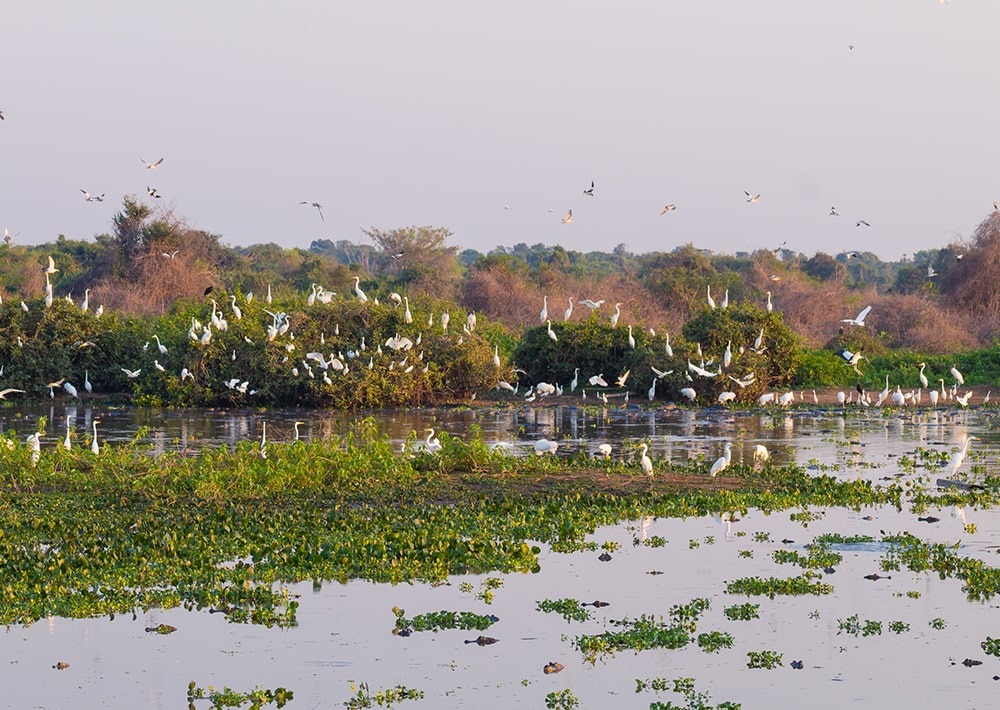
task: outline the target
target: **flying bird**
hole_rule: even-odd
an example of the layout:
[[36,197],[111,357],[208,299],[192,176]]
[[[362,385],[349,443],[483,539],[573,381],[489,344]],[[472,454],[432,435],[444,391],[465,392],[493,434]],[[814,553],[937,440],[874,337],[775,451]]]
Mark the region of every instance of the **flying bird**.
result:
[[90,202],[104,202],[105,192],[100,195],[92,195],[87,191],[81,188],[80,191],[85,195],[85,201]]
[[0,400],[5,399],[8,394],[17,393],[23,393],[26,391],[19,389],[11,388],[7,388],[0,391]]
[[928,263],[927,272],[927,278],[932,278],[937,276],[940,274],[934,270],[933,265],[929,264]]
[[147,192],[150,197],[156,199],[160,199],[163,195],[158,194],[156,188],[154,188],[147,186]]
[[571,208],[566,215],[561,221],[564,224],[568,224],[573,223],[573,215]]
[[5,117],[2,111],[0,111],[0,120],[5,120]]
[[321,220],[325,222],[325,219],[322,212],[322,206],[319,202],[314,202],[302,201],[298,204],[302,205],[306,205],[311,206],[316,208],[321,218]]
[[50,255],[48,258],[48,266],[43,269],[43,273],[51,275],[59,271],[55,266],[53,257]]
[[746,196],[747,196],[746,201],[748,203],[753,203],[759,201],[760,197],[760,194],[752,195],[749,191],[744,191]]
[[140,157],[140,161],[145,165],[146,169],[150,169],[154,170],[158,168],[159,165],[163,162],[164,158],[161,157],[160,159],[153,163],[149,163]]
[[169,253],[164,252],[160,255],[166,258],[171,259],[175,258],[175,257],[179,251],[180,250],[174,250],[173,252]]
[[849,323],[849,324],[863,327],[865,324],[865,319],[873,307],[870,305],[862,309],[854,319],[841,319],[841,322]]
[[839,216],[839,214],[835,206],[832,206],[830,210],[830,216]]
[[862,219],[863,220],[858,220],[856,223],[856,227],[864,226],[868,227],[872,226],[867,221]]
[[675,211],[678,207],[672,203],[665,205],[661,211],[661,215],[668,213],[666,212]]
[[594,191],[595,187],[594,182],[593,180],[589,189],[585,189],[582,193],[588,196],[594,196]]

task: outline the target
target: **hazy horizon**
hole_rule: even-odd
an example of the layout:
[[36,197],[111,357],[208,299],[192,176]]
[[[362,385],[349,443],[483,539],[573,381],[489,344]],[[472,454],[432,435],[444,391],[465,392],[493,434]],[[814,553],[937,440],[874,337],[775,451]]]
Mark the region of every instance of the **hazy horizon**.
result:
[[[234,247],[269,242],[306,249],[314,239],[358,241],[362,229],[424,225],[450,228],[454,245],[486,252],[498,246],[543,243],[581,251],[610,251],[620,242],[638,254],[688,244],[726,254],[785,245],[797,253],[871,251],[887,261],[968,238],[1000,197],[994,122],[1000,103],[993,88],[1000,51],[991,35],[1000,22],[1000,4],[978,0],[922,0],[718,3],[647,2],[614,7],[591,0],[483,7],[458,2],[252,5],[235,2],[84,6],[60,0],[5,9],[5,65],[0,71],[0,156],[0,224],[27,244],[106,233],[126,193],[168,208]],[[85,202],[80,189],[106,195],[104,203]],[[148,199],[145,187],[155,187],[163,200]],[[315,209],[301,201],[322,203],[324,222]],[[156,171],[141,165],[163,157]],[[749,205],[743,190],[762,196]],[[560,223],[571,208],[573,224]]]

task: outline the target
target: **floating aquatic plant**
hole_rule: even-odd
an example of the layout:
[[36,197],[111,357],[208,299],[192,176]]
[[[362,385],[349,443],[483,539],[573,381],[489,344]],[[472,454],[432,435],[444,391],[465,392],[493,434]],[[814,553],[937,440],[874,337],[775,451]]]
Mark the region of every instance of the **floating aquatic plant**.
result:
[[782,666],[782,654],[772,651],[767,650],[763,651],[751,651],[747,652],[748,660],[747,667],[751,669],[773,669]]
[[211,702],[212,709],[235,708],[240,708],[247,704],[250,710],[260,710],[263,706],[273,704],[280,709],[293,699],[293,692],[281,687],[272,690],[268,689],[256,688],[250,691],[239,691],[226,687],[220,691],[209,685],[207,689],[196,685],[192,680],[187,687],[187,700],[190,708],[195,708],[194,701],[205,700]]
[[591,618],[591,614],[589,610],[582,607],[578,600],[569,598],[554,600],[545,600],[538,602],[536,607],[538,611],[545,613],[556,613],[563,617],[566,621],[586,621]]
[[351,691],[356,694],[342,704],[350,710],[358,710],[375,707],[388,707],[406,700],[418,700],[424,698],[425,692],[399,685],[392,688],[382,689],[372,692],[367,683],[361,683],[357,685],[351,683]]
[[405,611],[397,607],[393,607],[392,611],[396,618],[393,635],[408,635],[413,632],[431,631],[435,632],[445,629],[482,630],[487,629],[499,620],[497,616],[476,614],[471,612],[454,612],[445,610],[416,615],[411,619],[405,618]]
[[724,613],[727,618],[731,620],[735,620],[746,621],[759,618],[759,611],[760,605],[751,603],[745,603],[724,608]]

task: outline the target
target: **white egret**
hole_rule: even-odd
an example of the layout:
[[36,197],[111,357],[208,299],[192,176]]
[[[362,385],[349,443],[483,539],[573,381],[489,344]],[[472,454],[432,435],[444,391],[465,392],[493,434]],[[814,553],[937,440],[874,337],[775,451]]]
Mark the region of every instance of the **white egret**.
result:
[[714,462],[710,470],[709,475],[714,478],[719,473],[727,468],[731,461],[731,454],[732,442],[726,442],[725,446],[724,455],[722,456]]
[[954,364],[949,371],[959,386],[964,386],[964,377]]
[[643,471],[646,475],[651,477],[653,474],[653,467],[651,459],[647,456],[648,444],[644,443],[640,445],[641,452],[640,459],[640,464]]
[[972,395],[972,390],[968,390],[963,396],[956,396],[955,399],[963,408],[966,408]]
[[588,381],[590,385],[595,386],[607,387],[609,385],[603,377],[603,373],[590,377]]
[[924,370],[926,366],[926,363],[922,362],[919,365],[919,374],[918,376],[922,387],[926,389],[929,385],[929,382],[927,378],[924,373]]
[[665,352],[668,357],[673,357],[673,351],[670,342],[670,338],[669,333],[665,333]]
[[731,339],[727,344],[727,346],[723,358],[723,367],[728,369],[731,366],[732,358]]
[[36,465],[40,459],[41,450],[40,447],[40,434],[37,432],[26,437],[26,441],[32,449],[31,458],[32,464]]
[[71,398],[78,398],[78,392],[75,386],[69,382],[65,382],[62,387]]
[[493,364],[497,367],[501,367],[501,360],[499,356],[498,349],[498,345],[495,345],[495,348],[493,358]]
[[558,338],[556,334],[552,329],[551,324],[551,320],[546,320],[547,328],[547,334],[550,339],[554,342],[558,342]]
[[66,432],[65,437],[63,441],[63,445],[66,450],[71,450],[70,432],[71,420],[71,415],[66,414]]
[[88,394],[92,392],[92,385],[89,379],[89,371],[85,370],[84,388]]
[[611,324],[613,328],[617,327],[618,322],[620,318],[621,313],[620,308],[623,303],[615,303],[615,311],[611,318]]
[[755,464],[763,464],[768,460],[770,455],[768,450],[763,444],[758,444],[753,447],[753,459]]
[[450,321],[450,313],[446,311],[441,315],[440,319],[443,332],[447,333],[448,326]]
[[564,319],[563,317],[564,322],[570,320],[573,310],[573,297],[568,297],[569,304],[568,308],[564,312]]
[[558,446],[558,442],[548,440],[543,438],[538,440],[534,443],[534,451],[537,456],[541,456],[546,453],[550,453],[554,455],[557,451]]
[[48,257],[48,266],[42,270],[47,275],[58,273],[59,269],[55,267],[55,264],[52,256],[50,254]]
[[718,403],[723,404],[732,401],[736,400],[736,393],[731,391],[724,391],[719,394],[717,399]]
[[841,319],[841,321],[852,325],[861,326],[865,326],[865,319],[873,307],[870,305],[860,311],[856,317],[852,319]]
[[168,350],[166,346],[163,345],[158,337],[158,335],[154,334],[152,339],[156,340],[157,345],[158,349],[161,354],[167,354]]
[[541,310],[539,316],[540,318],[540,322],[544,322],[548,319],[547,300],[547,295],[543,295],[543,306]]
[[0,400],[6,399],[6,395],[14,393],[25,393],[25,391],[20,389],[11,388],[7,388],[0,391]]
[[83,300],[80,305],[81,312],[86,312],[89,307],[89,293],[90,289],[88,287],[85,291],[85,296]]
[[612,451],[612,446],[606,443],[602,443],[597,447],[599,452],[605,459],[609,459]]
[[138,378],[141,372],[141,369],[134,370],[129,370],[125,368],[120,368],[123,373],[130,379]]
[[707,301],[709,308],[714,310],[716,307],[716,303],[711,295],[710,284],[707,287]]
[[592,311],[597,309],[601,307],[606,301],[603,299],[596,301],[589,299],[584,299],[579,301],[579,304],[588,307]]
[[94,420],[92,423],[93,429],[93,436],[90,447],[93,454],[98,455],[100,451],[98,440],[97,431],[97,427],[98,421]]
[[648,400],[653,401],[656,395],[656,384],[659,378],[653,378],[651,386],[647,392]]
[[574,368],[574,376],[570,384],[570,390],[572,394],[575,390],[578,385],[578,378],[579,368]]
[[435,432],[434,428],[430,428],[426,439],[425,442],[425,446],[426,450],[432,453],[439,451],[443,448],[439,441],[438,437],[434,436]]
[[939,393],[937,389],[930,389],[929,394],[930,403],[933,407],[937,405],[939,400]]
[[296,421],[293,423],[294,429],[294,441],[296,442],[300,441],[300,436],[299,427],[306,423],[302,421]]
[[354,288],[354,292],[362,303],[368,302],[368,298],[364,291],[360,287],[360,276],[355,277],[356,284]]
[[720,305],[720,309],[727,309],[729,304],[729,294],[727,288],[724,293],[724,297]]
[[767,290],[766,295],[766,303],[765,308],[768,313],[773,312],[773,305],[772,301],[771,292]]
[[411,313],[407,296],[404,296],[403,299],[405,304],[404,317],[404,323],[410,324],[414,321]]
[[953,454],[949,467],[949,477],[955,475],[967,456],[972,440],[979,440],[977,436],[967,434],[964,441],[958,451]]
[[680,394],[687,398],[688,400],[693,402],[696,398],[697,394],[695,390],[689,387],[685,387],[680,390]]
[[263,459],[267,459],[266,442],[266,422],[262,422],[262,432],[258,452],[259,457]]
[[630,348],[633,349],[636,347],[636,342],[633,335],[632,331],[632,327],[630,324],[628,327],[628,336],[627,341]]
[[230,296],[232,304],[232,310],[235,318],[239,322],[242,318],[242,311],[238,306],[236,302],[236,295],[234,294]]
[[618,376],[616,380],[616,385],[619,387],[624,387],[627,380],[630,374],[630,369],[626,369],[625,372]]

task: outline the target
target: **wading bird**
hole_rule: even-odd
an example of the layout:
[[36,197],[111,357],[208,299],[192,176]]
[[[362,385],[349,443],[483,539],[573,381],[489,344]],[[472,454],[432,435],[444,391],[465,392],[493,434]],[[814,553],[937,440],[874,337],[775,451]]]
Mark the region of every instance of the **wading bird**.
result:
[[640,464],[643,471],[646,475],[651,477],[653,473],[653,467],[651,459],[647,456],[648,444],[644,443],[640,445],[641,453]]
[[726,442],[725,446],[724,455],[715,461],[712,466],[709,473],[710,477],[716,477],[718,473],[726,469],[729,465],[731,461],[731,454],[732,442]]

